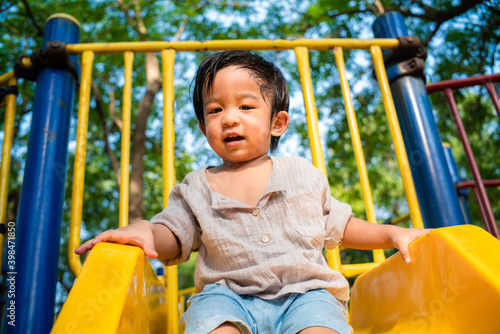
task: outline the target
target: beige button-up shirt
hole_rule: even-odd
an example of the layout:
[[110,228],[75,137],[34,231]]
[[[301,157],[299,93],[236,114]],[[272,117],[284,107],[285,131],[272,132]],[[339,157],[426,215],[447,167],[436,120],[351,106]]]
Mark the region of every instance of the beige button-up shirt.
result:
[[198,251],[195,278],[196,290],[201,291],[206,284],[216,283],[224,285],[240,295],[249,294],[266,299],[271,299],[290,293],[304,293],[310,290],[322,288],[326,289],[338,299],[345,301],[349,298],[348,282],[340,273],[329,268],[322,253],[323,247],[334,248],[341,242],[345,228],[352,214],[350,206],[332,198],[326,177],[306,159],[296,157],[282,158],[272,157],[273,167],[266,189],[255,207],[212,191],[206,177],[206,167],[187,175],[181,184],[176,185],[169,196],[169,206],[152,218],[151,222],[164,224],[177,236],[181,244],[181,254],[176,258],[165,261],[168,266],[189,260],[191,252]]

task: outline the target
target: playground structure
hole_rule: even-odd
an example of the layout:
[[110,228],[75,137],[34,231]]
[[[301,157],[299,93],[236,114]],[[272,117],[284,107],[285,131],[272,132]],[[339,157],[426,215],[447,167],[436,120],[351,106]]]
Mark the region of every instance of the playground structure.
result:
[[[343,49],[369,49],[381,91],[405,191],[413,227],[448,227],[431,232],[411,246],[415,264],[406,266],[396,258],[386,260],[381,250],[374,251],[374,263],[351,265],[341,264],[339,250],[327,251],[328,265],[350,278],[370,270],[358,278],[354,287],[350,318],[356,333],[473,332],[475,322],[482,322],[481,333],[494,333],[500,331],[500,322],[493,318],[493,306],[500,303],[500,242],[478,228],[469,226],[448,227],[453,225],[465,225],[464,214],[417,66],[423,58],[417,46],[409,59],[401,59],[397,52],[402,44],[416,44],[414,39],[400,37],[409,35],[400,16],[387,14],[378,19],[374,27],[376,40],[351,40],[349,39],[254,41],[165,42],[78,44],[79,30],[76,22],[66,16],[56,16],[48,21],[44,43],[57,40],[67,43],[65,53],[71,56],[63,68],[46,68],[39,73],[22,197],[18,217],[16,274],[18,275],[16,299],[18,319],[22,319],[15,328],[6,327],[9,333],[44,333],[52,329],[54,333],[79,332],[157,332],[177,333],[177,320],[179,315],[176,267],[167,267],[165,287],[152,270],[139,247],[105,244],[95,246],[83,268],[79,258],[72,251],[79,244],[90,84],[94,56],[97,54],[123,53],[125,74],[120,188],[120,227],[128,223],[128,168],[130,151],[131,80],[134,52],[161,52],[163,66],[163,129],[164,204],[167,205],[168,192],[175,186],[173,114],[174,114],[174,63],[177,52],[215,51],[224,49],[294,50],[304,96],[309,141],[314,165],[327,174],[320,143],[312,82],[309,68],[309,50],[333,49],[341,83],[350,130],[369,222],[377,223],[355,113],[344,68]],[[78,71],[74,68],[78,55],[82,55],[74,183],[72,189],[71,227],[69,244],[70,267],[78,278],[53,328],[53,300],[56,279],[53,274],[57,265],[64,185],[51,170],[44,170],[46,161],[54,161],[66,167],[69,112],[72,109]],[[1,222],[4,224],[13,117],[15,111],[15,93],[8,94],[1,169]],[[474,187],[488,231],[498,238],[498,230],[483,184],[499,184],[497,180],[483,181],[473,158],[468,158],[474,175]],[[427,152],[427,160],[418,166],[411,165],[411,152]],[[492,83],[487,85],[500,118],[498,97]],[[56,129],[61,139],[47,140],[47,124]],[[13,73],[0,77],[10,88],[17,84]],[[409,72],[402,62],[418,64]],[[57,50],[62,44],[53,43],[48,46]],[[382,50],[395,50],[384,58]],[[37,193],[44,188],[44,202]],[[500,76],[493,76],[488,83],[500,80]],[[474,313],[464,311],[465,302]],[[444,261],[427,261],[428,256]],[[444,90],[450,102],[450,88]],[[422,283],[432,277],[430,286]],[[46,246],[42,248],[39,245],[41,238]],[[372,307],[379,302],[384,308]],[[457,187],[470,186],[470,182]]]

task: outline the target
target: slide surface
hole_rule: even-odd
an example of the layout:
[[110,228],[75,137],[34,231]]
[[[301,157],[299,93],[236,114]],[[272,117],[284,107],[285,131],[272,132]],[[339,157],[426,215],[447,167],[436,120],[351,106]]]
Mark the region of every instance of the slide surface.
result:
[[375,333],[500,333],[500,241],[478,227],[470,225],[464,225],[433,230],[426,236],[420,238],[410,245],[412,264],[405,264],[398,253],[384,262],[378,267],[358,277],[353,287],[350,308],[351,324],[356,334]]

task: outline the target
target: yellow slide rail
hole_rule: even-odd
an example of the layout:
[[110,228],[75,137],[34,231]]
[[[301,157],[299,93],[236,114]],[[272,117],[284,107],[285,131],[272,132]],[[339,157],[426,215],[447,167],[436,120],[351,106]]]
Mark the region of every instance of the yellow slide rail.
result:
[[72,333],[114,333],[128,334],[145,333],[167,333],[167,303],[165,297],[165,288],[158,278],[143,251],[138,247],[108,243],[98,243],[90,253],[80,274],[74,284],[51,332],[55,334]]
[[[80,243],[84,182],[87,133],[92,71],[94,56],[100,54],[124,54],[124,82],[122,108],[123,115],[120,189],[119,226],[128,225],[130,144],[131,122],[131,101],[133,61],[135,53],[161,53],[164,97],[163,114],[163,189],[164,205],[168,206],[168,195],[175,183],[174,154],[174,87],[173,83],[175,56],[177,52],[200,52],[239,49],[254,50],[294,50],[296,56],[305,105],[307,126],[312,155],[313,164],[326,175],[326,167],[323,155],[309,62],[309,50],[333,50],[339,74],[360,181],[368,219],[371,223],[377,223],[356,116],[350,95],[350,90],[346,75],[343,54],[344,49],[361,49],[370,50],[382,96],[410,211],[413,227],[422,227],[423,225],[409,166],[382,58],[381,50],[397,48],[400,42],[395,39],[377,39],[369,40],[347,39],[325,39],[319,40],[300,39],[296,40],[231,40],[196,42],[143,42],[88,44],[67,44],[67,54],[81,54],[82,65],[74,172],[68,256],[71,269],[78,278],[82,270],[82,265],[79,257],[73,251]],[[342,264],[338,248],[332,251],[327,251],[328,264],[347,277],[356,276],[381,263],[385,258],[382,250],[374,250],[374,263],[356,264]],[[168,306],[168,333],[177,333],[178,306],[177,267],[169,267],[166,271],[167,300]],[[8,159],[3,156],[10,149],[8,140],[4,140],[0,186],[4,186],[6,181],[4,163],[9,166]],[[6,74],[0,80],[6,80]],[[8,79],[16,81],[13,76]]]

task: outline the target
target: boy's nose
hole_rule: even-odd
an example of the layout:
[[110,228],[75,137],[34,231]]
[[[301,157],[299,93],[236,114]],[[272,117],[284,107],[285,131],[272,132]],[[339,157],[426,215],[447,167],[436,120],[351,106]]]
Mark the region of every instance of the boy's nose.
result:
[[224,113],[224,116],[222,120],[222,125],[225,126],[234,126],[239,124],[239,119],[236,112],[232,111],[228,111]]

